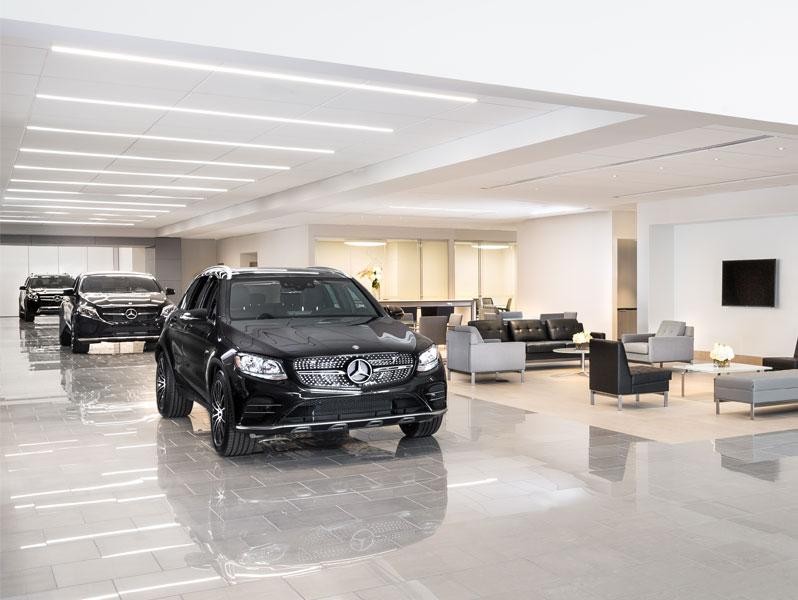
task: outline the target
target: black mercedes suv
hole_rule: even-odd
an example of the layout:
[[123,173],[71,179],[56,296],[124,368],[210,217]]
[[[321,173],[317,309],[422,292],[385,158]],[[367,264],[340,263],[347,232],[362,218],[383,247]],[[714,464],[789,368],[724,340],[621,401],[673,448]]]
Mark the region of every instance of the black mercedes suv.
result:
[[61,303],[63,294],[73,286],[73,278],[67,274],[30,274],[24,285],[20,286],[19,303],[19,318],[27,322],[32,322],[37,314],[49,312],[57,313]]
[[436,345],[386,314],[383,308],[357,281],[336,270],[326,268],[282,269],[213,267],[196,278],[166,322],[156,350],[156,394],[159,413],[168,418],[188,416],[195,400],[210,410],[212,446],[224,457],[253,452],[258,438],[302,434],[343,439],[348,429],[398,425],[407,437],[429,437],[440,428],[446,408],[447,388],[443,369]]
[[171,288],[163,289],[151,274],[113,271],[85,273],[78,276],[75,280],[73,288],[65,292],[59,315],[59,339],[62,346],[71,346],[73,353],[87,353],[92,342],[145,341],[144,351],[153,351],[168,313],[174,306],[166,297],[175,293]]

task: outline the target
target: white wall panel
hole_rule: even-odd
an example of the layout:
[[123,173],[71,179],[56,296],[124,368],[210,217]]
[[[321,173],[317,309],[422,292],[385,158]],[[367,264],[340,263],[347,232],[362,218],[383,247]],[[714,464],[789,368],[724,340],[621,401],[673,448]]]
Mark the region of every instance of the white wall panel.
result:
[[28,246],[22,246],[0,245],[0,283],[0,316],[18,316],[18,302],[19,286],[23,284],[28,273]]
[[63,273],[68,273],[74,277],[82,272],[87,270],[87,247],[65,246],[58,248],[59,261],[58,272]]
[[112,247],[92,247],[87,247],[87,271],[93,271],[114,270],[113,251]]
[[119,247],[118,249],[119,263],[118,267],[120,271],[133,271],[133,248],[129,247]]
[[59,272],[59,258],[58,247],[54,246],[30,246],[28,254],[28,268],[29,272],[42,273],[55,273]]

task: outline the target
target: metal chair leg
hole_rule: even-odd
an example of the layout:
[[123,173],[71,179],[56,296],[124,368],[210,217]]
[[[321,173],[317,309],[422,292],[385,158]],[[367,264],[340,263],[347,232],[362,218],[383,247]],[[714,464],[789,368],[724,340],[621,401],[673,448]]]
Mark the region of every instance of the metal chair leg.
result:
[[471,375],[471,385],[475,385],[475,373],[472,372]]
[[525,372],[526,371],[522,370],[520,372],[520,379],[522,383],[525,381]]
[[755,405],[752,401],[750,409],[750,418],[751,420],[755,420]]
[[621,411],[623,410],[623,399],[622,395],[618,395],[618,410]]
[[635,400],[638,404],[640,401],[640,394],[636,394]]
[[720,406],[720,402],[718,397],[715,397],[715,403],[716,415],[719,415],[720,413],[720,409],[719,411]]
[[449,369],[447,369],[447,381],[451,381],[451,370]]
[[664,399],[664,407],[668,407],[669,393],[670,392],[666,391],[663,393]]
[[595,392],[591,390],[590,390],[589,394],[590,402],[591,405],[595,405]]

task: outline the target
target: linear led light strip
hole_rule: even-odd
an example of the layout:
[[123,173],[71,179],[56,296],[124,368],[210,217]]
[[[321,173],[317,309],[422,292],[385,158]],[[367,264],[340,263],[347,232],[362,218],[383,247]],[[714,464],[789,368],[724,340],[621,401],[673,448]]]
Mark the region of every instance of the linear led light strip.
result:
[[466,103],[474,103],[478,100],[472,97],[426,92],[396,87],[354,83],[327,79],[300,76],[271,72],[176,60],[149,57],[143,56],[55,45],[50,48],[54,52],[104,59],[147,64],[201,71],[213,72],[278,80],[373,92]]
[[471,208],[455,208],[433,207],[412,206],[402,205],[390,205],[389,208],[394,209],[408,210],[431,211],[453,212],[462,213],[492,213],[497,212],[492,210]]
[[116,197],[124,197],[150,199],[169,199],[192,200],[204,200],[204,197],[181,196],[161,195],[139,194],[96,194],[85,192],[81,192],[61,190],[28,189],[22,188],[7,188],[6,192],[29,193],[56,194],[81,195],[100,195],[105,196],[112,195]]
[[88,98],[43,94],[36,94],[37,98],[41,99],[77,103],[169,112],[175,112],[202,115],[255,120],[288,124],[304,125],[387,133],[393,133],[393,128],[336,122],[289,118],[266,115],[260,115],[249,113],[240,113],[163,105],[105,100]]
[[107,201],[83,199],[63,198],[43,198],[39,197],[33,198],[29,198],[13,196],[4,196],[3,200],[42,202],[56,202],[80,204],[94,204],[117,205],[147,206],[160,207],[164,207],[183,208],[187,206],[186,204],[170,203],[151,203],[136,201]]
[[15,165],[14,169],[59,172],[84,173],[108,175],[125,175],[140,176],[187,179],[227,181],[242,182],[253,182],[257,180],[250,178],[239,178],[212,176],[201,176],[182,174],[154,173],[150,172],[135,172],[95,169],[87,169],[48,167],[28,165]]
[[115,222],[80,221],[65,221],[43,220],[30,220],[16,219],[0,218],[0,223],[27,223],[42,224],[65,225],[97,225],[120,226],[134,226],[134,223],[126,222],[127,223]]
[[161,185],[156,183],[148,184],[123,184],[111,183],[89,182],[83,182],[56,180],[44,180],[28,179],[12,178],[8,181],[20,183],[48,184],[65,185],[89,186],[96,187],[114,187],[133,188],[156,189],[165,189],[197,191],[203,191],[226,192],[228,189],[188,186],[181,186]]
[[93,211],[133,212],[136,213],[167,213],[170,212],[166,210],[144,209],[125,208],[90,206],[91,207],[81,206],[57,205],[42,205],[20,204],[6,204],[1,205],[4,207],[23,208],[34,208],[51,210],[55,209],[70,210]]
[[76,156],[87,157],[108,158],[116,160],[132,160],[145,161],[200,165],[219,166],[276,170],[290,170],[290,166],[215,161],[211,161],[184,159],[176,159],[155,157],[132,155],[118,155],[112,154],[57,150],[23,147],[18,150],[23,153],[31,153],[53,155]]
[[296,152],[327,154],[334,154],[335,150],[312,148],[259,144],[190,138],[114,132],[108,132],[45,127],[28,125],[26,129],[34,131],[44,131],[49,132],[112,137],[131,139],[142,139],[160,141],[166,141],[235,147],[239,147]]
[[135,533],[143,531],[150,531],[180,526],[173,522],[132,528],[115,530],[104,532],[61,538],[50,539],[40,543],[24,545],[19,548],[24,549],[43,547],[68,542],[108,537],[130,533]]

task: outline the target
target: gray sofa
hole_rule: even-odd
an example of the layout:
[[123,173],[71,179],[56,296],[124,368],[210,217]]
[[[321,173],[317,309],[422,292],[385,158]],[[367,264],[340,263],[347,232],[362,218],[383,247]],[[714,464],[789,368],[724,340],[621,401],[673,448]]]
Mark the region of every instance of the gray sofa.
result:
[[451,380],[451,372],[470,373],[472,386],[475,382],[476,373],[517,372],[521,374],[521,381],[523,381],[526,361],[526,345],[522,342],[502,342],[497,339],[484,339],[476,327],[470,326],[458,326],[447,332],[447,360],[448,376]]
[[750,404],[750,419],[755,419],[755,408],[761,406],[790,403],[798,403],[798,369],[768,372],[727,375],[715,378],[714,387],[714,396],[716,408],[716,414],[720,414],[720,403],[733,401]]
[[629,361],[652,364],[670,362],[692,362],[694,355],[694,328],[681,321],[671,321],[667,320],[662,322],[656,333],[633,334],[624,334],[621,338]]

